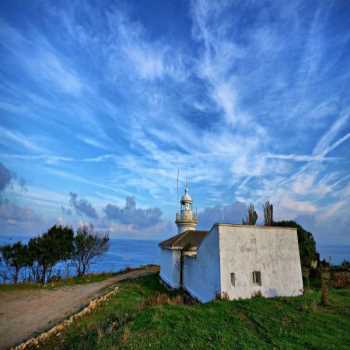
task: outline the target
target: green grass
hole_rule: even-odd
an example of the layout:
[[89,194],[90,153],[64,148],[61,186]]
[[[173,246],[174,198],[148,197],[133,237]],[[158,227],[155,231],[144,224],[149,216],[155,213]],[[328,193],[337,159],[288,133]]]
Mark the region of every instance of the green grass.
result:
[[29,283],[7,284],[0,284],[0,292],[2,291],[6,292],[11,291],[25,290],[32,289],[48,289],[57,288],[62,286],[66,286],[80,284],[95,282],[100,282],[117,274],[115,273],[100,273],[96,274],[88,274],[84,276],[77,277],[70,277],[66,279],[62,279],[51,282],[44,285],[39,283]]
[[49,342],[42,345],[41,349],[190,349],[350,349],[350,289],[330,290],[330,307],[319,306],[320,294],[319,290],[310,290],[303,297],[266,299],[260,297],[249,300],[229,301],[216,301],[206,304],[185,305],[181,303],[181,293],[169,292],[160,284],[157,276],[150,276],[121,283],[119,291],[112,299],[88,316],[72,325],[60,336],[51,338]]
[[81,284],[96,282],[100,282],[114,276],[139,269],[143,268],[142,266],[138,268],[127,268],[118,272],[102,273],[93,273],[87,274],[83,276],[76,276],[63,279],[56,280],[43,285],[39,283],[29,283],[7,284],[0,284],[0,292],[4,292],[33,289],[52,289],[64,286],[67,286]]

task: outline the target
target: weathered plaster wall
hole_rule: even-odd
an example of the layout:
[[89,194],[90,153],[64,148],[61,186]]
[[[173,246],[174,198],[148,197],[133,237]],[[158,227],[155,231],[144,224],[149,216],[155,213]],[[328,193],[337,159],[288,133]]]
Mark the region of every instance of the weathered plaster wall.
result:
[[[233,225],[218,225],[219,235],[221,283],[221,292],[227,293],[230,299],[245,298],[249,298],[259,291],[264,297],[287,296],[294,296],[302,294],[303,286],[298,244],[296,229],[274,227]],[[262,286],[258,286],[253,283],[252,271],[261,271]],[[235,286],[232,286],[230,273],[235,273],[236,279]]]
[[176,250],[172,250],[164,249],[160,248],[160,276],[167,284],[173,288],[179,288],[180,276],[180,252]]
[[220,272],[219,249],[219,245],[217,228],[215,226],[205,238],[202,242],[198,250],[196,258],[184,256],[184,288],[193,296],[202,302],[207,302],[215,298],[216,294],[220,292]]

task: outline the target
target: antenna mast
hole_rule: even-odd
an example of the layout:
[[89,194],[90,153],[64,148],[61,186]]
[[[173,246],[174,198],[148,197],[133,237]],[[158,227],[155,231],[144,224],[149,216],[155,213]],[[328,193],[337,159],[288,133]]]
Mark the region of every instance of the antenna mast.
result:
[[177,192],[177,207],[179,205],[178,190],[179,175],[179,169],[178,167],[177,174],[176,188]]

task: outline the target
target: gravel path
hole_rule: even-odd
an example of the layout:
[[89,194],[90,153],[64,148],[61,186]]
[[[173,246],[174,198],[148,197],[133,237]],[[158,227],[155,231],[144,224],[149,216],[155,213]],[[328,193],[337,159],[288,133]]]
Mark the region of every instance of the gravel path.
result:
[[144,268],[115,276],[103,281],[72,286],[66,286],[51,290],[40,289],[0,292],[0,349],[7,349],[22,342],[30,337],[34,334],[36,335],[50,328],[88,304],[91,299],[103,294],[105,288],[123,280],[135,278],[160,271],[157,266],[150,266]]

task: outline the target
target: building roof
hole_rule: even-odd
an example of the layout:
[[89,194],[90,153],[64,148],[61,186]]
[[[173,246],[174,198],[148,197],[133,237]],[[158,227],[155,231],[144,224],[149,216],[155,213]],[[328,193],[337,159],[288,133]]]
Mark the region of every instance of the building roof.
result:
[[196,250],[200,245],[202,241],[208,233],[208,231],[188,230],[181,233],[159,243],[159,246],[164,249],[168,249],[189,250]]

